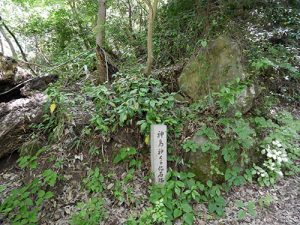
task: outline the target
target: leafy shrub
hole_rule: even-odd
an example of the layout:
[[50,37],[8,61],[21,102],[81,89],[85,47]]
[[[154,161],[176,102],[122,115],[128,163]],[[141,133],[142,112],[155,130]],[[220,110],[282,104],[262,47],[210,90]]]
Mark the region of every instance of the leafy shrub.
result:
[[21,188],[13,190],[8,197],[1,202],[0,209],[0,213],[9,219],[12,224],[37,224],[38,220],[38,216],[44,202],[49,200],[55,195],[50,191],[45,191],[48,185],[52,187],[56,183],[56,179],[57,175],[54,171],[48,170],[43,173],[42,180],[38,178],[35,179],[30,183]]
[[44,109],[43,122],[39,124],[32,126],[37,129],[35,131],[49,134],[49,140],[51,141],[55,141],[60,139],[63,133],[65,127],[65,123],[70,120],[70,114],[68,114],[67,105],[71,104],[70,103],[70,102],[67,95],[60,90],[59,85],[55,85],[49,86],[47,90],[48,99],[46,104],[45,105]]
[[283,69],[290,73],[291,75],[296,77],[300,77],[300,74],[298,70],[288,62],[279,62],[271,61],[270,59],[266,58],[261,58],[252,63],[252,65],[256,70],[260,71],[268,70],[266,69],[272,68],[275,70]]
[[275,183],[277,178],[283,176],[285,170],[287,174],[293,170],[299,170],[299,168],[295,165],[293,161],[300,157],[300,149],[297,143],[300,139],[298,132],[300,131],[300,120],[295,121],[291,114],[283,112],[277,116],[278,124],[273,123],[269,121],[268,122],[264,121],[266,120],[256,119],[256,122],[259,122],[261,127],[269,127],[268,136],[267,134],[260,145],[260,151],[264,159],[262,165],[254,165],[253,175],[254,174],[258,175],[258,182],[262,185],[266,185],[268,186]]
[[218,107],[220,107],[222,112],[224,113],[228,111],[228,109],[234,105],[237,97],[246,86],[238,79],[236,81],[231,84],[225,86],[220,89],[220,91],[213,94],[216,99],[216,103]]
[[86,202],[81,202],[77,204],[77,207],[79,211],[72,216],[71,223],[73,225],[97,225],[101,223],[106,217],[106,212],[103,206],[103,200],[100,198],[96,196],[93,197]]
[[244,220],[247,215],[248,214],[253,217],[255,217],[257,213],[256,211],[256,207],[254,202],[252,201],[246,202],[240,201],[242,200],[237,200],[235,203],[236,207],[239,209],[237,217],[238,220]]
[[150,200],[156,210],[153,211],[153,208],[148,209],[142,214],[141,219],[145,221],[155,221],[155,218],[159,219],[166,224],[172,224],[172,222],[179,218],[183,218],[186,224],[192,224],[194,220],[194,211],[192,205],[193,201],[200,201],[200,196],[198,186],[200,183],[193,180],[194,174],[190,173],[183,173],[173,172],[168,174],[167,183],[163,186],[154,186],[150,188]]
[[142,133],[149,133],[151,124],[156,123],[164,123],[171,126],[177,122],[174,118],[166,113],[171,110],[174,104],[174,99],[173,94],[168,94],[163,91],[163,87],[159,81],[153,78],[144,76],[136,73],[128,74],[123,74],[119,73],[117,76],[117,80],[112,84],[111,88],[102,85],[96,87],[92,86],[85,89],[89,97],[92,97],[96,107],[96,111],[91,121],[95,128],[97,130],[104,134],[115,131],[117,127],[121,126],[121,127],[131,123],[136,120],[138,120],[137,125],[139,125]]
[[156,202],[153,207],[148,207],[141,215],[138,219],[138,220],[133,219],[135,218],[129,218],[127,222],[127,225],[134,225],[153,224],[167,223],[167,218],[163,202],[162,198],[161,200]]
[[102,174],[101,175],[100,170],[98,167],[93,170],[90,170],[88,173],[88,177],[87,177],[83,179],[83,183],[84,183],[86,187],[89,192],[94,192],[98,193],[103,191],[104,189],[104,178]]
[[150,199],[152,206],[146,209],[136,221],[131,217],[127,224],[145,224],[145,222],[150,222],[146,224],[150,224],[156,223],[173,224],[177,220],[182,220],[184,224],[193,224],[196,214],[192,204],[203,202],[208,203],[210,213],[215,213],[220,216],[224,214],[225,201],[221,196],[221,191],[222,189],[220,185],[215,185],[210,181],[205,185],[198,181],[194,180],[195,174],[172,171],[168,173],[166,184],[164,186],[156,185],[150,187]]

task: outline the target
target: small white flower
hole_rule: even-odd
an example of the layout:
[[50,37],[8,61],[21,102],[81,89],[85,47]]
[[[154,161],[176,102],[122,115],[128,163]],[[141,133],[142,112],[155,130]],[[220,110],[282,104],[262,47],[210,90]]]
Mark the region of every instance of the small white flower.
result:
[[277,171],[277,174],[281,177],[283,177],[283,173],[281,171]]
[[280,163],[283,161],[282,158],[278,158],[277,161]]
[[276,140],[271,142],[273,143],[272,144],[278,147],[282,147],[281,143],[279,142],[281,141]]

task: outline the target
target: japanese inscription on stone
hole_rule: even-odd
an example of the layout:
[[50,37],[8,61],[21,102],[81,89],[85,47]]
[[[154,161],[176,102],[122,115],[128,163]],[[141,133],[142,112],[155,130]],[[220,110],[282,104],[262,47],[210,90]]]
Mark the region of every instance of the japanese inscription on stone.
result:
[[152,125],[151,128],[151,167],[152,171],[154,174],[154,179],[155,183],[165,183],[166,176],[167,172],[167,127],[164,125]]

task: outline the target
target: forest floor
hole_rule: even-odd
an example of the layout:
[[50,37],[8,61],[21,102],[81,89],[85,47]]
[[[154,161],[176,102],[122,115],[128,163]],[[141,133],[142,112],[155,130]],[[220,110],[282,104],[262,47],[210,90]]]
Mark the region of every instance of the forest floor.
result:
[[[207,208],[202,204],[194,207],[200,212],[195,224],[203,225],[206,224],[248,224],[263,225],[267,224],[280,225],[285,224],[294,225],[299,224],[300,218],[300,174],[282,179],[275,185],[271,187],[261,187],[256,184],[250,184],[239,187],[235,187],[226,195],[227,205],[225,215],[222,219],[212,219],[207,212]],[[21,186],[22,182],[22,175],[13,162],[9,167],[0,171],[0,183],[8,188],[5,192]],[[250,216],[247,212],[246,208],[243,210],[246,214],[244,219],[238,219],[238,214],[241,209],[237,207],[236,202],[242,199],[245,204],[252,202],[255,204],[256,216]],[[127,219],[120,217],[128,215],[125,208],[118,207],[118,215],[113,216],[116,218],[109,218],[105,224],[121,224]],[[61,215],[52,220],[52,222],[46,224],[68,224],[68,213],[63,213],[66,215],[65,218]],[[69,204],[65,202],[64,212]],[[5,193],[1,193],[0,198],[4,197]],[[113,214],[117,212],[109,212]],[[69,206],[73,205],[71,202]],[[112,209],[116,209],[114,206]]]
[[[300,174],[280,180],[277,184],[271,187],[261,187],[257,185],[250,184],[240,187],[234,187],[228,194],[226,198],[228,203],[225,216],[221,219],[208,222],[202,222],[202,224],[243,224],[264,225],[268,224],[279,225],[285,224],[294,225],[299,224],[300,218]],[[256,211],[257,215],[253,217],[247,216],[242,220],[237,220],[239,208],[237,209],[235,202],[241,200],[242,198],[244,202],[254,202],[256,206]],[[270,205],[262,203],[266,198],[268,196],[270,203]]]

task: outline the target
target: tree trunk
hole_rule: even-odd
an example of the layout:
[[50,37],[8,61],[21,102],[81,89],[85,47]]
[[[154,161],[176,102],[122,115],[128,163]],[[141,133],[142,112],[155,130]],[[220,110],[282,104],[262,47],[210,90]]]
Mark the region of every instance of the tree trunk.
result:
[[158,0],[154,0],[153,3],[147,0],[147,4],[149,9],[148,16],[148,25],[147,44],[147,52],[148,52],[146,68],[145,69],[145,75],[149,76],[151,73],[153,63],[154,59],[153,52],[153,36],[154,24],[157,8],[158,4]]
[[106,0],[99,0],[99,4],[98,15],[96,31],[96,42],[100,47],[104,47],[103,46],[105,42],[105,32],[106,14]]
[[99,5],[97,22],[96,31],[96,50],[98,62],[97,66],[98,72],[98,76],[96,79],[97,84],[100,84],[106,82],[104,81],[109,81],[108,79],[109,77],[107,71],[107,63],[105,57],[98,57],[99,49],[102,51],[104,56],[105,56],[104,43],[105,45],[105,33],[106,13],[106,0],[99,0]]
[[130,32],[133,32],[133,28],[132,13],[132,6],[130,0],[127,0],[128,6],[128,12],[129,26]]
[[0,44],[1,52],[4,56],[4,48],[2,38],[1,31],[0,34]]
[[17,55],[14,47],[11,41],[7,36],[2,26],[0,24],[0,32],[5,40],[8,44],[12,53],[13,58],[17,59]]

